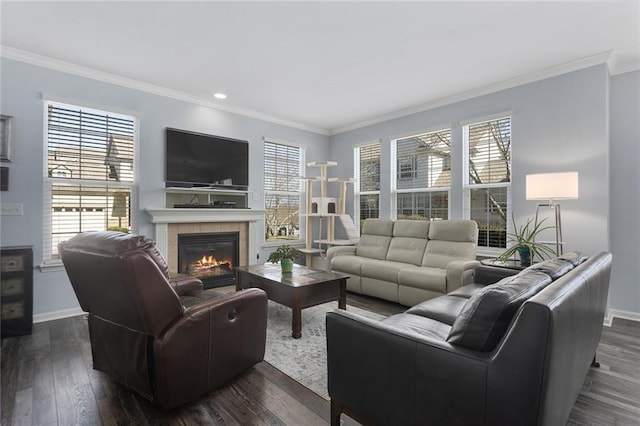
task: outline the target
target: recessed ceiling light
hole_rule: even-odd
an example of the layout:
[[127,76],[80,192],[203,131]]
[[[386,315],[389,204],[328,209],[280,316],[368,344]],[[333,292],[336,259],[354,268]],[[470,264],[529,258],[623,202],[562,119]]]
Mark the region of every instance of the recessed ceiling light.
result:
[[227,95],[222,93],[218,93],[214,94],[214,97],[218,99],[226,99],[227,97]]

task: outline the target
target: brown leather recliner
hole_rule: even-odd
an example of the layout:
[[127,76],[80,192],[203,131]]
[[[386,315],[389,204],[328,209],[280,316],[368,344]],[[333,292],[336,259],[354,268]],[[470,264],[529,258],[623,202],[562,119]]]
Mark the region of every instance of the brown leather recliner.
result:
[[163,408],[172,408],[194,400],[228,381],[262,360],[265,352],[267,309],[267,296],[261,289],[251,289],[229,294],[221,294],[208,290],[203,292],[200,280],[191,278],[171,279],[164,259],[157,250],[154,243],[142,236],[111,232],[85,232],[59,244],[59,252],[82,309],[87,312],[94,368],[107,374]]

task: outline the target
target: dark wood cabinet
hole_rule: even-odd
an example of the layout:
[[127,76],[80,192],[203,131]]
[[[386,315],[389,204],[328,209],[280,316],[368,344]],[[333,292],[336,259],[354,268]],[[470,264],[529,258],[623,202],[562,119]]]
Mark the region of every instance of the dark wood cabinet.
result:
[[30,334],[32,330],[33,296],[33,251],[31,246],[23,246],[21,247],[5,247],[0,250],[0,301],[1,333],[2,337]]

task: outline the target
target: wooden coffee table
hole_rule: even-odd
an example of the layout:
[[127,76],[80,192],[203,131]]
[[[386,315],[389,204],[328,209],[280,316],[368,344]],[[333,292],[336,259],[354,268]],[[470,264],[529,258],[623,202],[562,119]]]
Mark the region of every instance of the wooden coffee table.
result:
[[302,309],[336,300],[340,309],[346,309],[346,281],[350,276],[342,273],[317,270],[298,265],[294,265],[293,273],[283,273],[279,264],[266,264],[235,268],[236,274],[236,290],[254,287],[263,289],[270,300],[291,308],[293,312],[292,325],[292,337],[296,339],[301,338],[301,313]]

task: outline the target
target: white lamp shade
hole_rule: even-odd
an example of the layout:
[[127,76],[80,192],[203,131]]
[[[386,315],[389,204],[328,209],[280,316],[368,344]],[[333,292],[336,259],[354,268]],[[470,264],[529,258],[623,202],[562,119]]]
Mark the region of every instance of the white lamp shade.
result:
[[578,199],[578,172],[564,172],[562,173],[547,173],[526,175],[526,200],[547,200],[574,199]]

